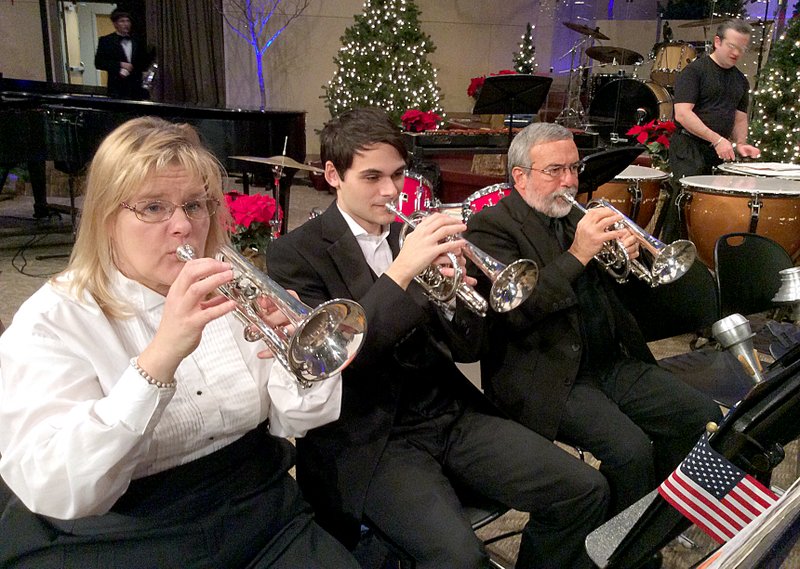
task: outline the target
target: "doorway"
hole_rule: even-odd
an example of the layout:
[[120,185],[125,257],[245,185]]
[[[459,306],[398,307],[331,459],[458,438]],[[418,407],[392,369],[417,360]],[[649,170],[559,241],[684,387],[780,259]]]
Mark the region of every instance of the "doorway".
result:
[[111,11],[116,8],[116,3],[102,2],[82,2],[59,0],[58,7],[62,59],[62,63],[67,82],[71,84],[80,85],[105,86],[107,82],[106,71],[97,70],[94,65],[94,57],[99,37],[114,32],[114,28],[110,18]]

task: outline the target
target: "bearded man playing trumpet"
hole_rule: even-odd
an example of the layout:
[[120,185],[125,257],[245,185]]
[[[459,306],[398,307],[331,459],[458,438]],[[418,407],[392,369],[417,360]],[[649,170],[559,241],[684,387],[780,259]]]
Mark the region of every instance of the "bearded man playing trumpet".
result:
[[[182,568],[359,568],[351,554],[316,524],[291,475],[294,449],[285,438],[337,419],[341,400],[340,375],[305,388],[259,344],[247,342],[233,312],[237,304],[215,292],[235,279],[229,263],[212,258],[219,247],[228,243],[220,166],[191,127],[144,116],[121,125],[101,143],[89,169],[81,223],[69,266],[24,303],[0,339],[1,394],[0,399],[0,475],[14,493],[0,519],[0,567]],[[263,319],[268,326],[283,327],[289,319],[262,297]],[[177,256],[178,247],[191,247],[198,257],[185,263]]]
[[[536,290],[518,309],[504,314],[490,314],[489,350],[481,361],[483,388],[490,398],[513,418],[551,440],[557,439],[589,451],[601,461],[600,472],[604,474],[611,488],[611,514],[620,511],[651,490],[672,471],[689,452],[709,420],[718,420],[721,412],[715,403],[657,365],[634,318],[617,297],[615,282],[594,259],[607,242],[619,241],[632,259],[638,255],[637,239],[627,228],[615,228],[622,216],[605,207],[590,208],[585,214],[562,199],[562,195],[576,196],[582,164],[570,131],[556,124],[532,123],[513,139],[508,155],[508,170],[514,189],[495,206],[484,208],[470,219],[466,238],[503,263],[526,257],[537,262],[540,272]],[[487,288],[481,276],[478,291]]]
[[453,312],[441,310],[414,278],[431,266],[446,263],[450,253],[462,264],[464,241],[456,237],[467,227],[444,213],[426,216],[399,246],[401,227],[387,207],[402,191],[407,154],[401,134],[381,109],[354,109],[330,121],[321,132],[321,154],[327,182],[336,189],[336,200],[326,211],[273,243],[268,256],[269,273],[283,286],[297,291],[302,301],[314,305],[338,296],[358,301],[367,313],[368,329],[362,349],[343,374],[342,412],[339,421],[312,430],[298,444],[298,480],[323,526],[352,548],[357,542],[362,522],[378,529],[415,558],[417,568],[485,568],[488,557],[465,516],[455,488],[463,488],[532,515],[523,535],[516,567],[590,567],[583,545],[584,538],[605,516],[608,489],[604,478],[596,471],[558,449],[547,440],[514,421],[499,416],[451,359],[474,360],[482,344],[485,320],[467,308],[458,296]]

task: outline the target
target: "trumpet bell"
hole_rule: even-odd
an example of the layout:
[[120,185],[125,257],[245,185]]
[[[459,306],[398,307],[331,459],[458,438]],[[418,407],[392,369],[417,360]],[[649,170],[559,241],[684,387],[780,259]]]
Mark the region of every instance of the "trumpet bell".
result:
[[491,288],[489,301],[492,308],[495,312],[502,313],[515,309],[529,297],[537,285],[539,272],[537,263],[526,259],[520,259],[510,264],[498,274]]
[[677,240],[665,246],[654,259],[650,271],[654,281],[654,286],[671,283],[677,280],[685,274],[690,268],[695,260],[697,253],[696,246],[691,241],[685,240]]
[[289,368],[303,381],[311,383],[329,378],[343,370],[357,354],[365,337],[366,317],[363,309],[358,303],[345,299],[334,299],[319,305],[298,325],[294,334],[289,341],[286,355],[289,362]]

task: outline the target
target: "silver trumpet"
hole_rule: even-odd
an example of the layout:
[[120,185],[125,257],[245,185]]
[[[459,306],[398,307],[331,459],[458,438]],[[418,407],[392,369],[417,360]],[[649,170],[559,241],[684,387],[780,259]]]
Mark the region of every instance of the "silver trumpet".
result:
[[[489,304],[495,312],[503,313],[514,309],[527,299],[535,289],[538,279],[538,266],[533,260],[521,259],[509,265],[503,264],[476,246],[466,241],[462,251],[492,282],[489,303],[474,289],[464,282],[463,269],[454,254],[447,254],[453,267],[454,275],[450,278],[444,276],[436,265],[431,265],[414,278],[434,301],[445,304],[457,296],[475,313],[485,317]],[[392,203],[387,203],[386,208],[402,220],[405,224],[400,236],[401,245],[409,229],[413,229],[429,212],[421,210],[407,217]]]
[[585,207],[572,196],[564,193],[560,197],[585,214],[590,209],[597,207],[605,207],[622,216],[622,219],[614,224],[614,229],[627,228],[636,237],[641,249],[640,259],[631,259],[622,242],[618,240],[606,242],[601,250],[594,258],[619,282],[625,282],[631,274],[653,287],[674,282],[687,272],[696,258],[696,246],[689,240],[677,240],[667,245],[645,231],[605,199],[593,200]]
[[[245,326],[244,335],[248,341],[264,340],[283,367],[294,373],[301,386],[306,387],[335,375],[347,366],[357,354],[365,337],[367,324],[364,310],[358,303],[347,299],[334,299],[323,303],[312,309],[294,297],[230,246],[222,245],[216,255],[217,259],[230,263],[233,270],[233,281],[217,288],[218,292],[238,305],[234,313]],[[294,327],[293,333],[283,327],[273,328],[264,322],[258,299],[263,296],[269,298],[289,320]],[[184,262],[197,258],[193,248],[186,244],[177,248],[177,257]]]

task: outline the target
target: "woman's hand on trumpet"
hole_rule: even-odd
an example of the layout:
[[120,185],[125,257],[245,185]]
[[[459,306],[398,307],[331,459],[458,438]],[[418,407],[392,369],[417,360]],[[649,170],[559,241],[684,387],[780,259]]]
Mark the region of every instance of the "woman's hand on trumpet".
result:
[[236,309],[236,303],[214,293],[218,287],[232,281],[233,275],[230,264],[210,258],[201,258],[186,262],[170,287],[165,301],[163,315],[157,331],[151,342],[138,357],[138,364],[152,376],[158,378],[172,378],[181,361],[195,350],[199,344],[203,330],[208,323]]
[[[605,207],[597,207],[589,209],[577,224],[574,240],[568,251],[579,260],[583,265],[587,265],[592,258],[599,253],[607,241],[633,239],[632,233],[626,229],[613,229],[614,224],[622,220],[622,216]],[[628,243],[625,248],[628,249]],[[636,249],[638,255],[638,246]]]
[[[445,276],[452,276],[453,269],[447,256],[448,252],[456,255],[459,263],[464,267],[465,261],[461,251],[466,241],[456,236],[466,230],[466,225],[457,219],[444,214],[434,213],[421,220],[413,231],[409,232],[405,237],[401,251],[385,273],[400,286],[405,289],[414,278],[432,264],[441,266],[441,270]],[[476,281],[470,277],[465,280],[466,284],[474,285]]]

